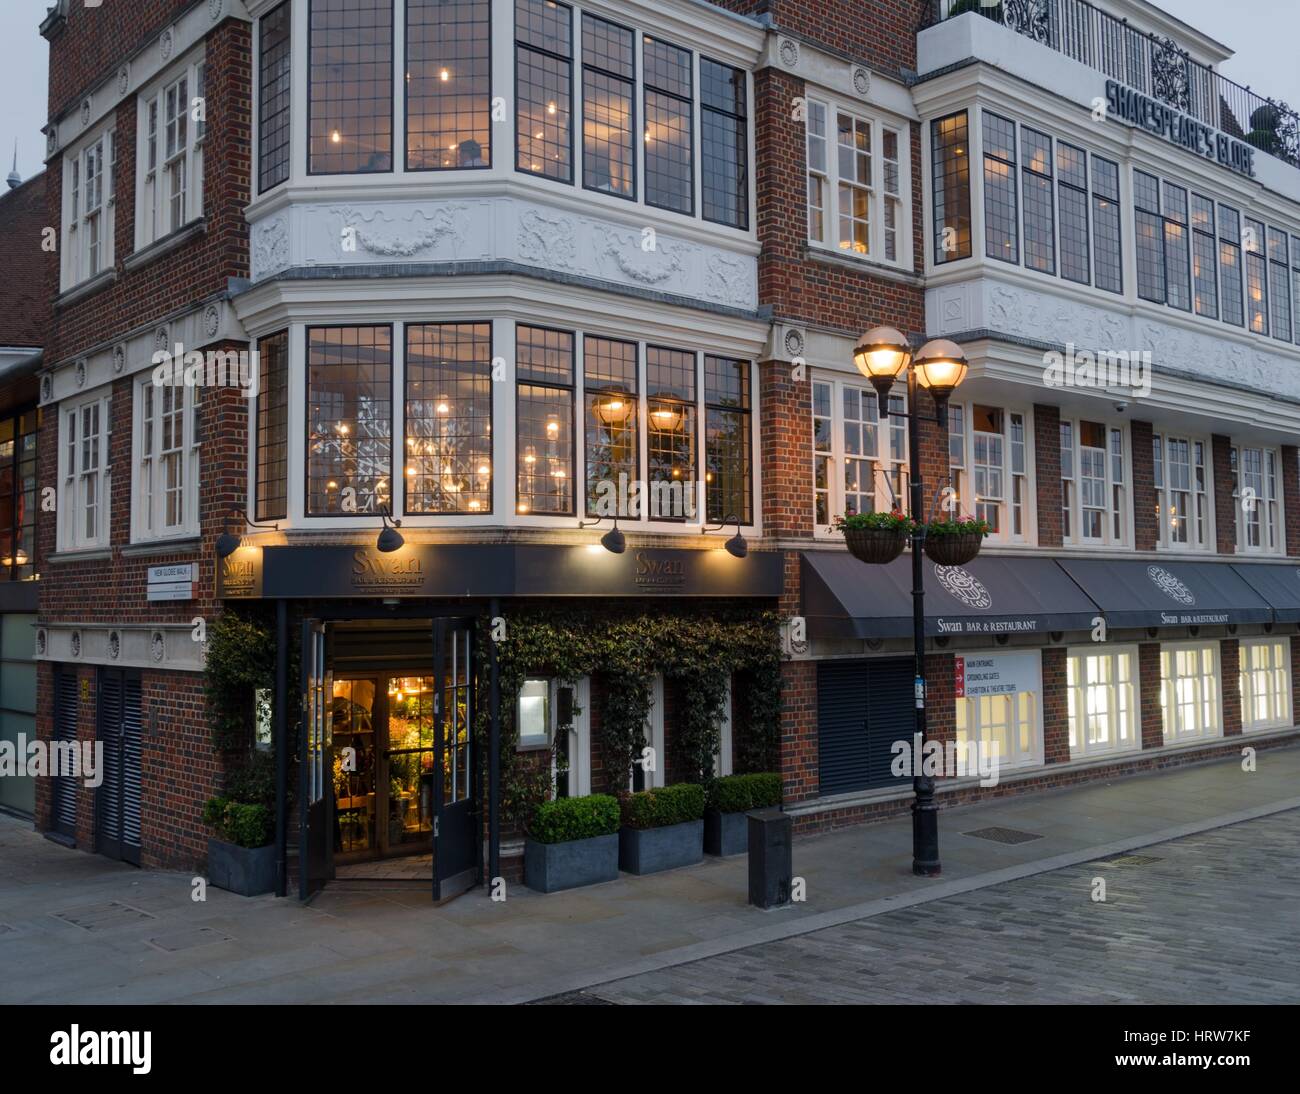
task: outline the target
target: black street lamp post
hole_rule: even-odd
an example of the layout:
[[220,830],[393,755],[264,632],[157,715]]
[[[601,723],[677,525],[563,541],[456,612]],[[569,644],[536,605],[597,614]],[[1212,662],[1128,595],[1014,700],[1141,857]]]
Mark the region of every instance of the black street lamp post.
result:
[[[920,422],[930,420],[946,430],[948,398],[965,377],[967,362],[959,346],[943,338],[926,343],[914,356],[907,340],[896,328],[878,327],[866,333],[855,348],[853,361],[877,392],[880,417],[890,416],[889,402],[893,384],[906,368],[907,391],[905,415],[908,424],[911,534],[914,665],[914,732],[923,757],[927,734],[923,553],[926,530],[924,519],[924,485],[921,470]],[[934,778],[919,768],[913,772],[913,874],[932,878],[942,873],[938,845],[938,809],[934,795]],[[935,418],[922,418],[918,411],[918,392],[923,387],[931,392],[936,410]]]

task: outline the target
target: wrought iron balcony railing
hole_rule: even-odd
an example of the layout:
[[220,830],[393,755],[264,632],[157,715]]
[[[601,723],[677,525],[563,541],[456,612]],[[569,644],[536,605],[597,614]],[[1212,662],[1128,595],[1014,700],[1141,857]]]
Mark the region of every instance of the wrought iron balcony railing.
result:
[[992,20],[1072,58],[1291,165],[1300,167],[1300,116],[1284,103],[1260,96],[1191,58],[1174,40],[1143,31],[1081,0],[931,0],[926,26],[970,12]]

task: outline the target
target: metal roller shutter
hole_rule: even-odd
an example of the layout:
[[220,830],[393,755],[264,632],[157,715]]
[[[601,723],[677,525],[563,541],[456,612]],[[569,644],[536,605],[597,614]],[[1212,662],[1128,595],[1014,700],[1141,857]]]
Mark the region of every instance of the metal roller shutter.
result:
[[896,779],[890,772],[895,741],[911,740],[914,722],[913,705],[912,661],[908,657],[872,660],[824,662],[818,664],[818,721],[820,794],[829,795],[906,783],[907,779]]
[[[78,681],[75,673],[56,669],[54,676],[53,737],[56,742],[76,742],[78,738]],[[65,776],[53,778],[51,825],[53,831],[72,838],[76,837],[77,809],[77,779]]]
[[141,827],[141,694],[139,678],[119,671],[100,669],[99,678],[98,738],[103,746],[103,781],[97,793],[97,850],[107,856],[138,864],[140,859]]

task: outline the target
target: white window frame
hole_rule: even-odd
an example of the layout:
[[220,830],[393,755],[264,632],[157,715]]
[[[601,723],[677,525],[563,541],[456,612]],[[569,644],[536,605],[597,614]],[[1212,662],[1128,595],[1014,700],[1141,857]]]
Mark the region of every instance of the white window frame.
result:
[[[985,749],[985,716],[992,713],[995,703],[1009,701],[1010,722],[1008,735],[1013,743],[1013,755],[1006,756],[999,754],[997,758],[997,771],[1017,770],[1043,766],[1045,753],[1043,721],[1043,703],[1040,659],[1034,689],[1004,695],[976,696],[954,699],[954,735],[957,742],[974,740],[979,742],[981,762],[993,762],[982,758],[993,754]],[[1028,696],[1030,739],[1030,751],[1022,752],[1019,744],[1021,727],[1026,713],[1021,696]],[[966,727],[960,727],[963,710],[966,718]],[[988,655],[995,656],[1004,650],[988,651]],[[966,656],[979,656],[978,651],[973,651]]]
[[[1160,697],[1164,743],[1169,746],[1201,742],[1223,737],[1223,713],[1220,646],[1217,640],[1162,644],[1160,654]],[[1179,653],[1196,653],[1198,673],[1185,677],[1175,675]],[[1176,701],[1179,681],[1184,679],[1188,681],[1189,700],[1181,704]],[[1184,723],[1178,716],[1179,709],[1191,705],[1191,721]],[[1212,684],[1213,696],[1205,695],[1207,683]],[[1204,661],[1207,655],[1212,664],[1207,670]]]
[[[1241,694],[1241,716],[1243,733],[1278,728],[1290,728],[1293,723],[1291,661],[1291,638],[1287,636],[1266,635],[1253,638],[1242,638],[1239,643],[1239,683]],[[1274,653],[1280,654],[1277,664],[1247,664],[1258,659],[1253,654],[1255,650],[1268,651],[1267,660],[1271,660]],[[1253,687],[1251,677],[1263,677],[1260,688]]]
[[725,777],[731,775],[734,769],[733,724],[733,697],[732,676],[728,673],[725,683],[725,694],[719,722],[719,744],[714,756],[714,774],[718,777]]
[[[1109,422],[1103,417],[1062,417],[1061,468],[1063,524],[1063,542],[1072,545],[1106,547],[1132,547],[1131,495],[1129,484],[1131,465],[1129,434],[1126,425]],[[1102,516],[1102,535],[1098,537],[1084,535],[1083,509],[1085,456],[1092,461],[1094,470],[1098,452],[1102,453],[1101,477],[1105,503],[1100,509]],[[1082,445],[1082,422],[1100,425],[1104,431],[1105,449]],[[1071,449],[1067,452],[1065,438],[1067,431],[1071,439]],[[1098,511],[1098,506],[1087,506],[1093,512]],[[1096,482],[1096,475],[1088,477]]]
[[112,269],[115,262],[115,188],[113,182],[113,168],[116,162],[116,137],[114,127],[108,126],[100,129],[83,140],[63,157],[64,175],[62,222],[63,230],[63,256],[61,264],[61,289],[67,290]]
[[[666,786],[666,763],[664,709],[664,677],[659,673],[652,678],[651,695],[651,704],[644,731],[647,745],[654,750],[655,770],[644,772],[644,790]],[[634,770],[629,773],[628,790],[633,790],[635,783],[635,769],[640,760],[640,756],[633,756]]]
[[[990,402],[967,402],[950,406],[949,472],[956,499],[956,508],[951,516],[987,517],[994,506],[998,512],[998,529],[990,532],[985,542],[1007,545],[1034,545],[1037,540],[1034,451],[1035,447],[1033,418],[1030,410],[1019,406],[997,405]],[[987,406],[1002,412],[1001,463],[976,463],[977,445],[974,410],[975,405]],[[977,492],[981,478],[978,468],[1001,468],[1000,496],[982,496]],[[1022,426],[1022,441],[1014,442],[1013,423],[1018,417]],[[1019,505],[1015,504],[1017,478],[1021,487]],[[1016,508],[1020,514],[1020,531],[1015,530]],[[1018,450],[1021,463],[1019,472],[1014,468]],[[962,452],[961,463],[954,459],[957,448]],[[950,412],[955,406],[961,406],[956,416]],[[998,436],[980,431],[979,437]],[[952,427],[959,422],[959,431],[953,431]],[[987,487],[988,475],[987,470],[984,477]]]
[[[206,122],[194,117],[197,101],[205,99],[205,57],[201,49],[174,66],[138,95],[137,132],[136,209],[136,250],[140,250],[184,228],[203,215],[203,166]],[[181,178],[179,203],[174,196],[171,179]],[[180,84],[184,82],[183,110]]]
[[[899,384],[891,395],[891,413],[886,421],[880,420],[877,394],[865,379],[823,373],[812,376],[814,386],[829,386],[831,401],[831,446],[829,450],[816,447],[815,423],[818,418],[815,398],[811,407],[814,412],[810,427],[814,476],[813,512],[815,518],[817,494],[827,495],[827,521],[816,523],[816,535],[834,537],[830,522],[836,515],[847,515],[847,491],[846,474],[850,460],[873,465],[874,511],[887,512],[895,506],[905,511],[908,507],[909,470],[905,390]],[[873,453],[847,451],[846,427],[856,423],[862,433],[865,425],[874,425],[875,448]],[[855,391],[861,417],[847,420],[845,409],[845,391]],[[816,464],[823,459],[827,460],[827,488],[823,491],[816,486]],[[886,436],[889,444],[883,459],[881,454]],[[867,491],[854,491],[855,496],[866,496]]]
[[[149,541],[196,536],[199,531],[199,445],[197,414],[201,399],[201,389],[195,385],[157,385],[150,370],[136,382],[133,404],[133,447],[131,494],[133,501],[131,509],[132,542]],[[168,400],[179,400],[168,413],[171,418],[180,417],[180,444],[164,447],[166,428],[164,409]],[[180,521],[168,525],[168,493],[180,492]],[[167,456],[179,460],[179,476],[169,485],[166,479]]]
[[[1207,552],[1212,553],[1216,548],[1215,524],[1213,448],[1210,438],[1192,435],[1175,435],[1153,432],[1153,456],[1156,442],[1160,445],[1160,455],[1154,459],[1153,470],[1157,499],[1158,548],[1162,550]],[[1177,490],[1178,494],[1187,494],[1189,501],[1189,528],[1187,543],[1175,539],[1171,522],[1176,519],[1171,476],[1175,467],[1184,466],[1180,460],[1175,464],[1170,458],[1174,444],[1185,444],[1187,448],[1188,490]],[[1202,478],[1198,486],[1197,471],[1197,449],[1200,445]]]
[[[1282,508],[1282,453],[1277,449],[1265,446],[1233,445],[1231,451],[1237,552],[1243,554],[1280,556],[1286,553],[1285,530]],[[1247,486],[1254,491],[1254,501],[1248,513],[1244,504],[1243,491]],[[1247,469],[1246,461],[1258,456],[1259,470],[1257,475]]]
[[[110,533],[111,477],[111,392],[106,388],[97,392],[74,401],[66,401],[59,406],[59,481],[60,497],[57,541],[59,550],[86,550],[108,546]],[[85,428],[89,424],[92,428],[89,434]],[[95,511],[88,518],[90,507]]]
[[[1068,740],[1071,760],[1087,759],[1141,750],[1141,715],[1139,703],[1139,675],[1138,647],[1131,646],[1093,646],[1067,648],[1067,668],[1066,681]],[[1106,713],[1107,737],[1094,743],[1088,740],[1088,719]],[[1129,715],[1128,738],[1120,741],[1117,713],[1125,706]],[[1097,661],[1103,680],[1087,680],[1089,659]]]
[[[911,193],[911,133],[908,121],[818,92],[805,99],[806,122],[806,201],[809,207],[805,230],[809,246],[829,252],[901,269],[912,270]],[[865,186],[854,180],[840,178],[839,115],[870,128],[870,180]],[[841,204],[840,185],[862,188],[868,193],[867,250],[863,253],[841,243],[840,232]],[[815,230],[812,218],[814,179],[818,181],[822,201],[820,234]],[[885,131],[895,134],[896,158],[885,158]],[[893,238],[895,255],[887,258],[886,237]],[[885,207],[894,208],[893,226],[889,226]],[[893,167],[894,189],[889,189],[889,167]],[[823,155],[817,155],[819,139]]]

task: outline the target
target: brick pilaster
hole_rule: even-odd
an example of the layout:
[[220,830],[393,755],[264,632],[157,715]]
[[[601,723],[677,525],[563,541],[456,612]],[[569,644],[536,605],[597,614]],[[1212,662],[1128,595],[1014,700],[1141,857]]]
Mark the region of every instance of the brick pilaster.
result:
[[1239,641],[1235,638],[1220,640],[1220,651],[1222,695],[1223,736],[1241,735],[1242,731],[1242,697],[1240,687],[1240,650]]
[[1042,650],[1042,691],[1044,759],[1047,764],[1068,762],[1070,758],[1066,672],[1067,650],[1063,647],[1047,647]]
[[949,653],[928,653],[925,659],[926,685],[926,741],[933,740],[945,744],[956,740],[955,717],[955,703],[954,656]]
[[1162,747],[1164,741],[1164,732],[1161,696],[1160,643],[1155,642],[1141,643],[1138,650],[1139,692],[1142,749]]
[[817,718],[817,685],[816,662],[806,661],[786,661],[782,666],[782,692],[780,738],[780,764],[784,802],[791,803],[816,798],[820,792],[818,725]]
[[1151,422],[1133,421],[1131,425],[1134,513],[1134,547],[1141,552],[1155,550],[1158,542],[1157,499],[1154,480],[1153,443],[1153,430]]
[[1237,533],[1231,462],[1232,443],[1230,437],[1215,434],[1212,438],[1212,457],[1216,539],[1216,551],[1220,554],[1236,554]]
[[812,454],[812,385],[806,374],[802,379],[796,379],[791,364],[781,361],[767,361],[759,366],[760,406],[764,415],[760,441],[762,476],[762,508],[765,533],[770,536],[811,538],[814,530],[814,468]]
[[1034,415],[1035,469],[1037,497],[1038,546],[1042,548],[1061,547],[1063,542],[1060,431],[1060,410],[1054,406],[1035,404],[1033,408]]
[[1281,446],[1283,504],[1286,548],[1288,556],[1300,558],[1300,446]]

